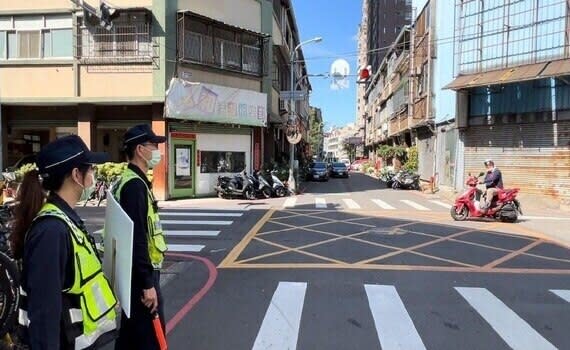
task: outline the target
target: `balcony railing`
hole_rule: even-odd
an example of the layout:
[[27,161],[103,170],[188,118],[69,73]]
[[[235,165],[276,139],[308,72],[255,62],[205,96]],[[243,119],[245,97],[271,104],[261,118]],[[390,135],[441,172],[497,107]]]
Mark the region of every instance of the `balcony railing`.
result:
[[[263,51],[264,41],[263,37],[252,34],[231,26],[220,24],[205,24],[204,19],[196,19],[191,15],[184,15],[178,26],[178,58],[180,62],[205,65],[226,70],[259,76],[264,75],[264,56]],[[192,30],[194,22],[203,26],[207,26],[225,31],[225,33],[231,32],[236,40],[229,40],[225,38],[218,37],[211,33],[218,32],[214,30],[208,30],[209,35]]]

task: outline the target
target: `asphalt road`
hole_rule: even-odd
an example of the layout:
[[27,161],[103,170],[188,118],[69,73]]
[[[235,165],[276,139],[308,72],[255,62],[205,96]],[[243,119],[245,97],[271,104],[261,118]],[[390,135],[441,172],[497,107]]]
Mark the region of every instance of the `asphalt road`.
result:
[[[234,200],[232,209],[220,209],[221,203],[210,202],[204,207],[169,209],[164,211],[171,223],[165,227],[173,233],[167,239],[172,248],[164,273],[169,349],[533,349],[570,349],[568,326],[570,322],[570,251],[541,235],[518,226],[489,222],[454,223],[450,220],[446,203],[437,203],[414,193],[383,189],[378,182],[361,174],[347,179],[332,179],[327,183],[308,183],[303,195],[294,198],[259,201],[254,205]],[[83,212],[89,227],[95,229],[102,225],[102,209],[86,208]],[[191,235],[180,236],[181,232],[206,233],[210,236]]]

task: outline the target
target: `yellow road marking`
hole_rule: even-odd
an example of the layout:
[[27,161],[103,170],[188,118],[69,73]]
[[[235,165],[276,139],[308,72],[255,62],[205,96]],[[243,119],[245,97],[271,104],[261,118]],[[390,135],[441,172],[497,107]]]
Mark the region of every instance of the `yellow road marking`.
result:
[[398,251],[385,254],[379,257],[363,260],[358,263],[365,264],[384,259],[407,252],[428,246],[438,243],[463,235],[467,233],[476,231],[476,229],[471,229],[462,231],[437,239],[423,243],[410,247],[402,249]]
[[246,235],[234,248],[224,259],[217,267],[223,267],[230,264],[234,262],[241,253],[247,246],[260,229],[264,226],[274,213],[276,211],[273,209],[269,209],[265,214],[251,229]]
[[297,264],[293,263],[270,263],[268,264],[264,263],[262,264],[231,264],[223,267],[233,269],[323,269],[354,269],[377,270],[410,271],[450,272],[473,273],[500,273],[523,274],[551,274],[570,275],[570,270],[559,269],[530,269],[508,268],[497,268],[484,270],[478,267],[473,268],[467,267],[448,267],[420,265],[391,265],[369,264],[342,264],[344,265],[317,263],[301,263]]
[[543,241],[539,239],[529,244],[522,248],[512,252],[483,266],[482,269],[490,269],[495,267],[507,261],[512,259],[517,256],[543,243]]
[[[361,239],[357,237],[370,231],[357,232],[349,235],[342,235],[318,230],[310,227],[326,224],[341,223],[348,223],[368,228],[373,228],[377,226],[360,223],[356,221],[374,218],[394,218],[394,211],[376,212],[368,212],[366,216],[343,220],[317,216],[318,214],[327,213],[332,210],[317,210],[311,209],[279,210],[293,215],[271,218],[278,209],[270,209],[217,267],[224,268],[342,268],[359,269],[432,271],[465,272],[524,273],[555,274],[570,274],[570,269],[497,268],[496,266],[519,255],[526,255],[555,261],[570,262],[570,260],[543,256],[525,252],[546,241],[560,243],[540,233],[518,225],[499,223],[491,223],[484,228],[478,227],[467,229],[444,237],[432,234],[408,230],[409,233],[432,237],[436,239],[406,248],[401,248]],[[505,252],[509,254],[482,267],[418,252],[413,250],[439,243],[444,241],[448,241],[471,245]],[[394,250],[393,252],[354,263],[349,263],[301,250],[344,239],[350,240]],[[296,229],[300,229],[332,236],[333,238],[294,248],[268,241],[259,237],[271,233],[289,232]],[[518,250],[511,250],[474,242],[470,242],[455,238],[462,235],[481,230],[489,231],[488,234],[530,239],[530,244]],[[373,264],[373,263],[403,253],[409,253],[462,266],[399,265]],[[296,252],[332,263],[250,263],[263,258],[283,254],[289,252]],[[283,250],[249,258],[241,261],[236,261],[239,256],[253,239]],[[449,217],[437,217],[436,213],[415,213],[415,216],[427,216],[416,221],[390,226],[390,228],[399,228],[424,223],[436,223],[449,220]],[[279,222],[280,219],[286,219],[296,217],[309,217],[320,220],[321,222],[304,226],[297,226]],[[269,222],[289,228],[259,233],[262,227]],[[496,232],[503,227],[512,230],[511,232]],[[446,225],[451,227],[466,228],[458,225]],[[540,239],[535,241],[527,236]]]

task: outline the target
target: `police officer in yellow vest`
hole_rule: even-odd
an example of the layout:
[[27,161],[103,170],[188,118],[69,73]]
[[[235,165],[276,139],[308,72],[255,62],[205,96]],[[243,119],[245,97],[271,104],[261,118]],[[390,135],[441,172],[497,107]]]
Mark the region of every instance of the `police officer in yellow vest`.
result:
[[160,289],[160,270],[166,249],[166,245],[159,219],[157,207],[152,191],[152,186],[145,174],[161,161],[161,153],[157,146],[166,141],[165,137],[155,135],[149,125],[138,125],[127,130],[124,137],[124,149],[129,162],[128,167],[123,173],[119,182],[113,189],[114,194],[121,206],[132,220],[134,225],[132,290],[131,301],[131,315],[130,319],[123,313],[119,338],[116,343],[115,350],[134,349],[132,350],[160,349],[152,324],[153,316],[158,312],[163,328],[165,328],[162,297]]
[[37,156],[37,169],[25,175],[18,194],[19,203],[15,210],[15,219],[11,239],[11,247],[15,256],[22,261],[21,303],[19,313],[20,335],[32,350],[97,349],[116,337],[116,317],[115,308],[117,300],[108,281],[103,274],[101,264],[93,239],[86,230],[82,221],[73,208],[78,201],[89,196],[95,185],[93,164],[104,163],[107,154],[90,152],[80,137],[74,135],[61,138],[45,146]]

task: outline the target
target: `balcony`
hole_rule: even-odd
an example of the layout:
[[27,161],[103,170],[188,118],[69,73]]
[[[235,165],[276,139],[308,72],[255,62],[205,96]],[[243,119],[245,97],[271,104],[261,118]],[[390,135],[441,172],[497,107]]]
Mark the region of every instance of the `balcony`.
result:
[[196,64],[257,76],[261,76],[265,74],[264,63],[264,48],[266,37],[261,34],[236,27],[190,12],[179,13],[178,26],[178,60],[183,63]]

